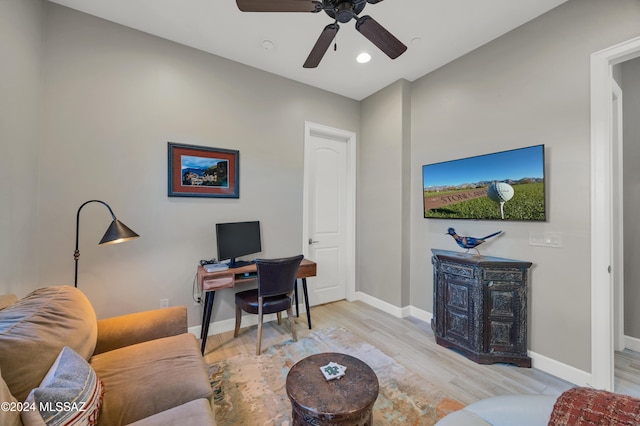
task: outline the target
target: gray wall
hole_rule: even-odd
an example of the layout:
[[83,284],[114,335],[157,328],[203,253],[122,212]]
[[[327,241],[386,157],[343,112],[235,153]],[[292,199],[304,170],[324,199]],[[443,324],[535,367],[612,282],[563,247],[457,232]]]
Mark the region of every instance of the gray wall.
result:
[[409,300],[409,216],[410,180],[408,162],[410,147],[408,120],[410,116],[409,94],[410,82],[401,80],[361,101],[360,149],[358,153],[357,224],[357,290],[398,307],[408,306]]
[[[13,259],[21,265],[31,265],[27,259],[40,253],[38,282],[27,282],[15,292],[22,296],[37,286],[73,284],[73,258],[76,210],[85,200],[100,199],[110,204],[118,218],[142,236],[125,244],[100,247],[96,245],[111,220],[106,209],[95,203],[82,209],[80,246],[79,287],[88,295],[100,317],[159,307],[160,299],[168,298],[171,305],[188,305],[190,326],[200,324],[200,310],[192,304],[192,287],[198,259],[216,257],[214,226],[218,221],[261,220],[264,257],[271,257],[302,252],[302,181],[304,121],[308,120],[351,131],[359,130],[359,103],[351,100],[47,2],[44,32],[45,48],[42,144],[39,181],[41,214],[28,222],[40,229],[38,249]],[[240,199],[167,198],[167,141],[240,150]],[[215,307],[216,321],[234,317],[233,292],[221,292]]]
[[638,164],[640,164],[640,118],[640,58],[623,63],[621,67],[621,75],[619,83],[623,91],[623,141],[624,209],[624,288],[625,292],[624,297],[624,332],[626,336],[640,338],[640,311],[638,307],[640,303],[640,264],[638,260],[640,256],[640,227],[638,223],[638,213],[640,209],[640,176],[638,172]]
[[[534,262],[530,277],[530,298],[529,347],[533,351],[585,371],[591,371],[590,310],[590,108],[590,54],[640,34],[640,3],[636,0],[572,0],[465,56],[412,83],[412,215],[412,268],[411,295],[413,304],[428,311],[432,309],[432,270],[429,258],[430,248],[457,249],[450,237],[443,234],[448,226],[453,226],[463,234],[479,236],[502,229],[505,234],[485,245],[481,251],[486,254]],[[546,156],[548,221],[544,223],[511,223],[426,220],[422,218],[421,166],[425,164],[535,144],[545,144]],[[558,249],[528,246],[529,232],[562,232],[564,245]]]
[[[192,307],[191,292],[197,260],[215,255],[214,223],[228,220],[259,219],[263,221],[264,255],[275,256],[301,250],[302,206],[302,143],[304,120],[358,132],[358,290],[393,306],[432,310],[431,248],[458,249],[444,231],[451,223],[422,219],[422,164],[542,143],[547,146],[548,222],[541,223],[454,222],[460,233],[478,235],[500,229],[506,233],[483,248],[483,253],[532,261],[530,300],[530,350],[590,372],[589,54],[640,34],[640,2],[633,0],[574,0],[416,81],[396,83],[360,103],[48,3],[44,17],[40,0],[5,0],[0,3],[0,25],[0,49],[10,55],[25,55],[14,68],[0,67],[1,80],[25,86],[9,92],[0,119],[11,118],[9,126],[0,127],[3,147],[21,140],[2,175],[17,186],[2,189],[3,254],[0,258],[3,289],[22,295],[39,286],[72,283],[75,212],[81,203],[94,197],[110,203],[118,217],[143,237],[122,245],[100,247],[96,245],[109,221],[107,211],[97,204],[83,209],[79,282],[101,317],[156,307],[162,298],[190,307],[189,325],[199,324],[200,310]],[[237,200],[168,198],[166,194],[166,141],[170,141],[241,150],[241,197]],[[563,248],[553,249],[528,246],[529,232],[563,232]],[[222,292],[216,303],[216,321],[232,317],[233,303],[230,292]],[[4,43],[14,30],[20,35],[14,44]]]
[[44,18],[44,8],[42,2],[35,0],[1,0],[0,5],[0,55],[2,62],[0,69],[0,180],[0,276],[1,288],[9,292],[20,292],[23,286],[35,286],[37,282],[38,259],[37,244],[38,189],[39,163],[38,151],[40,134],[42,83],[42,26]]

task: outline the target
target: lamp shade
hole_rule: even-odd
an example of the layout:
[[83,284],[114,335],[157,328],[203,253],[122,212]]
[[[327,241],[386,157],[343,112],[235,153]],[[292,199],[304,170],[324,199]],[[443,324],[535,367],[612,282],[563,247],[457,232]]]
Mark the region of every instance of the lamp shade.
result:
[[78,261],[80,256],[79,245],[79,235],[80,213],[84,206],[90,203],[99,203],[105,206],[109,211],[113,220],[98,245],[115,244],[131,240],[140,236],[118,220],[109,205],[103,201],[99,200],[90,200],[83,203],[78,209],[76,216],[76,232],[74,257],[75,263],[75,275],[74,284],[77,288],[78,276]]
[[117,219],[114,219],[111,223],[101,240],[100,239],[99,245],[115,244],[127,241],[139,237],[139,235],[133,231]]

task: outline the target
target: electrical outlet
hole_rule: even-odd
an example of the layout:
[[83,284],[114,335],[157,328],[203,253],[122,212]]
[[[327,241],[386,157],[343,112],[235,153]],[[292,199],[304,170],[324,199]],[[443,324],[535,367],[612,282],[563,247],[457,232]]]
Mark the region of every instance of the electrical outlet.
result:
[[562,247],[562,232],[529,232],[529,245],[534,246],[540,246],[547,247],[558,248]]
[[169,299],[161,299],[160,302],[160,307],[163,308],[164,308],[169,306]]
[[197,307],[201,305],[202,303],[202,299],[199,297],[197,297],[194,301],[193,305]]

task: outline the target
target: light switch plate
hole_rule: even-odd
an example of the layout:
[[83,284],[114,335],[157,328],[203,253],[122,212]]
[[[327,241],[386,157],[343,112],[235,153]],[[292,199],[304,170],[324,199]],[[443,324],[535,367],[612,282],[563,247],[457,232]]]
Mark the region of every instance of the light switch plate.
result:
[[558,248],[562,247],[562,240],[563,240],[561,232],[529,232],[529,245],[534,246],[550,247],[554,248]]

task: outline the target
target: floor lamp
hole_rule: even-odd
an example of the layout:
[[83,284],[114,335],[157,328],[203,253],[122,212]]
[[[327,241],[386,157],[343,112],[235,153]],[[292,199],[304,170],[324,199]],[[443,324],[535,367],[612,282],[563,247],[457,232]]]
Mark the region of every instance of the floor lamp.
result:
[[78,271],[78,261],[80,256],[79,247],[79,230],[80,212],[85,205],[95,202],[103,204],[109,211],[113,219],[110,225],[98,245],[115,244],[127,241],[138,237],[140,236],[117,219],[109,205],[102,201],[98,200],[89,200],[82,204],[77,211],[76,226],[76,235],[74,256],[75,264],[75,273],[74,286],[77,287]]

